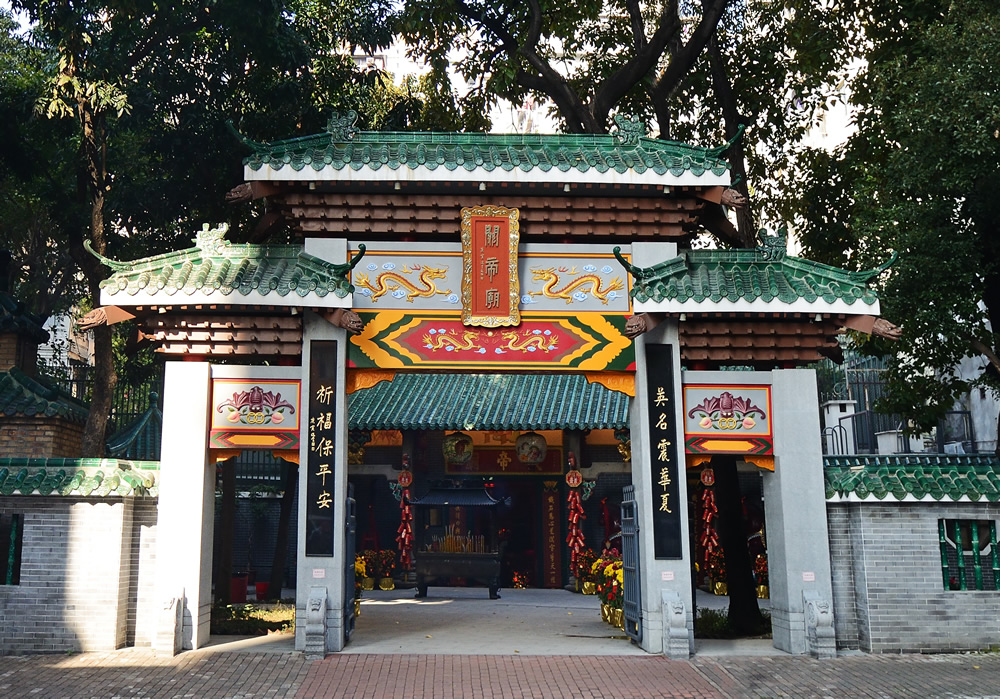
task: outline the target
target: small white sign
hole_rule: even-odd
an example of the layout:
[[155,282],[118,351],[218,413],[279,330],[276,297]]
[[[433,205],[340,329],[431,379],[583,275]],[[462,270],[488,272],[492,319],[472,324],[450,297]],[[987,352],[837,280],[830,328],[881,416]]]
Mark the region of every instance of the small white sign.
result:
[[326,570],[322,568],[317,569],[312,569],[312,575],[313,579],[324,579],[326,576]]
[[802,572],[802,578],[803,582],[815,582],[815,572]]
[[661,571],[661,581],[673,581],[675,578],[674,571]]

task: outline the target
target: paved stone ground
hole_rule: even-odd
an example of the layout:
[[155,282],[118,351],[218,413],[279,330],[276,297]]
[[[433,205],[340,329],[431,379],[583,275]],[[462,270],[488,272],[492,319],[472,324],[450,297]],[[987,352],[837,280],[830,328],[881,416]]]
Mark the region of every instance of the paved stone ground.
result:
[[232,652],[208,649],[163,659],[141,649],[62,656],[50,655],[0,657],[0,697],[88,698],[145,697],[241,698],[258,697],[498,697],[749,697],[943,697],[1000,697],[1000,655],[872,656],[853,654],[826,662],[791,656],[748,657],[734,656],[696,657],[690,661],[672,661],[653,656],[579,656],[339,654],[312,663],[296,652]]

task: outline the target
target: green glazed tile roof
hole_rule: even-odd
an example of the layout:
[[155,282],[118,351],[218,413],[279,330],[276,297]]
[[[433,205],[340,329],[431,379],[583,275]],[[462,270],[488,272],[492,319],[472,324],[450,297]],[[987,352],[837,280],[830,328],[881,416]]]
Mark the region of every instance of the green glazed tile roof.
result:
[[137,419],[120,431],[106,440],[107,454],[113,457],[134,460],[159,460],[160,454],[162,427],[162,414],[157,403],[159,398],[157,393],[151,392],[149,398],[149,408]]
[[448,374],[415,373],[397,375],[391,382],[384,381],[370,388],[359,390],[348,396],[349,428],[354,429],[522,430],[545,429],[607,429],[628,427],[629,397],[596,383],[590,384],[584,376],[565,374]]
[[694,250],[683,252],[677,257],[647,268],[629,267],[636,280],[631,293],[636,301],[692,303],[731,301],[778,301],[788,304],[801,300],[811,303],[821,301],[831,304],[838,301],[851,305],[858,301],[865,305],[874,305],[878,301],[876,293],[867,286],[867,281],[882,271],[851,272],[827,265],[781,254],[776,260],[762,249],[752,250]]
[[629,172],[700,176],[708,172],[719,176],[729,173],[729,165],[721,156],[729,144],[716,148],[702,148],[675,142],[646,138],[643,126],[624,120],[626,127],[611,135],[535,135],[434,132],[360,132],[353,128],[353,112],[344,118],[334,115],[324,133],[269,143],[258,143],[239,137],[254,152],[243,161],[249,169],[256,171],[262,168],[301,170],[393,170],[418,168],[475,171],[515,171],[623,173]]
[[32,339],[40,344],[49,341],[49,334],[43,327],[45,319],[41,316],[30,313],[22,303],[6,292],[0,291],[0,333],[12,333]]
[[87,406],[59,389],[50,386],[27,375],[17,368],[12,368],[5,372],[0,372],[0,415],[11,417],[60,417],[74,423],[81,424],[85,423],[88,412]]
[[150,496],[155,497],[158,493],[157,474],[160,462],[148,461],[132,461],[113,459],[62,459],[0,458],[0,495],[41,495],[97,497]]
[[900,454],[896,455],[863,455],[824,457],[824,473],[827,499],[852,496],[864,500],[902,500],[908,496],[923,500],[960,500],[963,496],[974,501],[985,499],[992,502],[1000,501],[1000,459],[993,455],[967,454],[960,455],[932,454]]
[[129,296],[163,294],[170,296],[180,295],[176,302],[187,302],[182,296],[219,294],[231,301],[253,294],[282,297],[292,294],[302,297],[313,294],[323,298],[331,293],[343,299],[355,290],[348,280],[351,264],[332,264],[305,252],[301,246],[236,244],[224,239],[228,226],[210,230],[207,224],[194,240],[195,248],[143,258],[127,263],[114,261],[92,253],[115,271],[111,277],[101,282],[102,296],[113,300],[108,302],[120,303],[120,297]]

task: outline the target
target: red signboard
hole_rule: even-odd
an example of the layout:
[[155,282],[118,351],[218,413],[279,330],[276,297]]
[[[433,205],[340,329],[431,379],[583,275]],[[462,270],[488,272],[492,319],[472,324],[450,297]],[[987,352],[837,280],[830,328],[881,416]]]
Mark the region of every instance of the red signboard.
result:
[[445,468],[447,474],[516,475],[549,475],[562,473],[562,463],[561,450],[557,448],[549,448],[545,458],[541,463],[525,465],[520,463],[513,448],[503,449],[497,449],[477,447],[468,462],[463,464],[448,463]]
[[517,266],[518,238],[518,210],[494,206],[462,208],[463,279],[462,284],[463,324],[491,327],[518,325],[519,320],[519,282]]
[[542,560],[543,570],[543,587],[548,588],[560,588],[562,583],[561,566],[561,549],[560,512],[558,492],[554,487],[543,490],[543,515],[544,539]]

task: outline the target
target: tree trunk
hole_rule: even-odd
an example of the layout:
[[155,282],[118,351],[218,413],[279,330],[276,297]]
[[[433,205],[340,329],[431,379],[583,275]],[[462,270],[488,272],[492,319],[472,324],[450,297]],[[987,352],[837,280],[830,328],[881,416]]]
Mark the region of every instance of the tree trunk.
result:
[[[106,136],[105,123],[102,116],[95,113],[93,104],[86,97],[81,97],[77,106],[82,134],[80,149],[86,176],[81,182],[90,204],[89,239],[94,250],[101,254],[106,254],[105,209],[108,180],[105,156]],[[94,372],[89,411],[81,444],[81,456],[100,458],[105,455],[105,438],[117,380],[112,341],[113,331],[108,325],[94,329]],[[83,249],[82,240],[78,236],[71,244],[71,253],[86,277],[94,308],[100,307],[100,284],[104,275],[103,265]]]
[[231,460],[221,463],[222,473],[222,492],[219,531],[217,538],[219,545],[218,565],[216,570],[215,591],[215,599],[217,603],[227,604],[231,603],[230,583],[232,576],[233,540],[234,536],[236,500],[235,463]]
[[763,621],[758,604],[747,540],[735,458],[731,456],[712,456],[711,465],[714,472],[719,523],[718,528],[720,543],[724,552],[729,602],[729,626],[738,634],[751,635],[757,632]]
[[284,571],[290,526],[290,520],[293,513],[293,506],[298,479],[298,465],[288,461],[285,465],[284,491],[281,499],[275,549],[272,564],[267,599],[280,599],[281,591],[284,581]]
[[[728,75],[717,39],[713,36],[708,45],[708,53],[711,69],[713,87],[720,103],[725,124],[725,132],[727,140],[734,138],[744,120],[739,113],[737,99]],[[736,210],[737,226],[741,247],[754,248],[757,244],[753,207],[748,187],[743,139],[741,137],[730,150],[730,162],[732,170],[733,180],[738,182],[732,186],[746,198],[746,204],[741,208]]]

